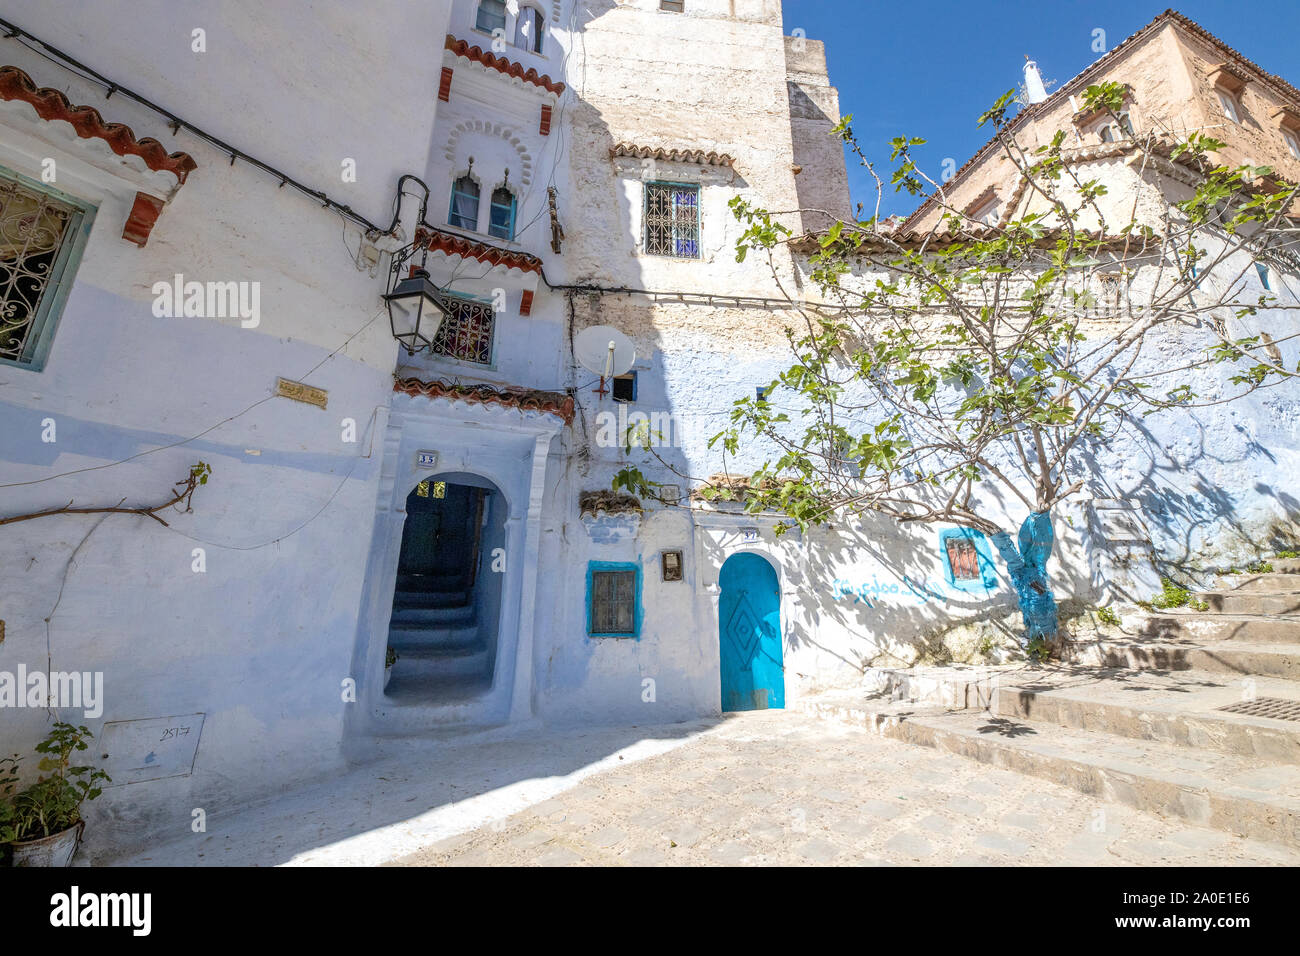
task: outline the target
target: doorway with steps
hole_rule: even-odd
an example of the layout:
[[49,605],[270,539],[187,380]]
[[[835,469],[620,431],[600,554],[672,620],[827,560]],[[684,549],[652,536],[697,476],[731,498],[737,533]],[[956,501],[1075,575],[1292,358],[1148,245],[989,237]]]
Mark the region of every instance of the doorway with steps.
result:
[[396,656],[384,693],[395,702],[439,704],[462,702],[487,694],[492,687],[496,659],[502,576],[492,562],[504,544],[505,507],[502,497],[494,487],[466,484],[460,476],[426,477],[408,495],[388,636],[389,657]]

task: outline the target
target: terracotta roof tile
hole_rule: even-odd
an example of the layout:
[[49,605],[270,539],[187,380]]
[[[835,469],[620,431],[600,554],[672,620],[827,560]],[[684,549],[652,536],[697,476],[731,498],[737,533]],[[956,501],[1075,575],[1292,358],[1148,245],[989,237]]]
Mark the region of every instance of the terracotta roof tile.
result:
[[540,74],[533,68],[526,69],[520,64],[494,54],[448,34],[445,41],[445,48],[455,54],[477,62],[487,67],[545,89],[557,96],[561,95],[566,88],[565,83],[553,81],[548,75]]
[[543,261],[532,254],[505,249],[486,243],[439,230],[420,228],[416,234],[416,243],[421,242],[427,237],[429,250],[476,260],[486,264],[542,274]]
[[473,404],[493,404],[522,411],[535,411],[555,415],[571,425],[575,411],[574,397],[561,393],[515,387],[500,388],[486,384],[463,384],[444,381],[426,381],[413,377],[395,379],[393,391],[414,397],[423,396],[432,399],[445,398],[452,401],[463,401]]
[[654,148],[627,143],[620,143],[610,148],[610,157],[652,158],[658,160],[728,167],[734,167],[734,159],[730,155],[701,149],[674,149]]
[[94,107],[73,105],[62,91],[51,88],[38,88],[27,73],[15,66],[2,66],[0,70],[0,100],[25,102],[31,105],[43,120],[62,120],[71,124],[79,137],[103,139],[118,156],[134,155],[140,157],[151,170],[171,172],[182,185],[189,172],[198,167],[190,154],[182,152],[168,153],[159,141],[150,137],[137,138],[129,126],[118,123],[107,123]]

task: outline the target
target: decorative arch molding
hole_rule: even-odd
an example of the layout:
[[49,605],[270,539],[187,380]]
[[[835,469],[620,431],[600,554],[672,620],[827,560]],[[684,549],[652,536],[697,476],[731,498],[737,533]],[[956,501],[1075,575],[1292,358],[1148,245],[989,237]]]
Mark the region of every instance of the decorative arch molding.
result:
[[[517,184],[522,187],[530,186],[532,179],[533,159],[528,149],[522,142],[516,131],[506,125],[483,120],[467,120],[454,127],[448,136],[445,157],[454,167],[459,168],[466,163],[458,161],[457,156],[461,138],[467,134],[479,134],[502,139],[513,149],[518,158],[520,170]],[[475,166],[481,168],[482,164],[477,162]]]

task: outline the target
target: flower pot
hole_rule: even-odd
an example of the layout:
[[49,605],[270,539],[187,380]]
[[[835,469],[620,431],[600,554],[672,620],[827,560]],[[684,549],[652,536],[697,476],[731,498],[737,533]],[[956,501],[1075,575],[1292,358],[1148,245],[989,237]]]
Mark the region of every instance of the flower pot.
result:
[[68,867],[79,845],[85,821],[79,821],[73,826],[45,837],[26,841],[19,841],[11,843],[12,853],[12,867]]

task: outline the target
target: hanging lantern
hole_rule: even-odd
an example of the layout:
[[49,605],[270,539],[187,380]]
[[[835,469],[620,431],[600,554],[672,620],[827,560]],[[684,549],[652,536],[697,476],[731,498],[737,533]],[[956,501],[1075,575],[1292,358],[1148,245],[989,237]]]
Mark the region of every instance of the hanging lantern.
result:
[[387,305],[393,337],[412,355],[417,351],[430,348],[448,311],[444,294],[431,280],[427,271],[422,268],[413,271],[411,275],[397,282],[390,292],[383,297]]

